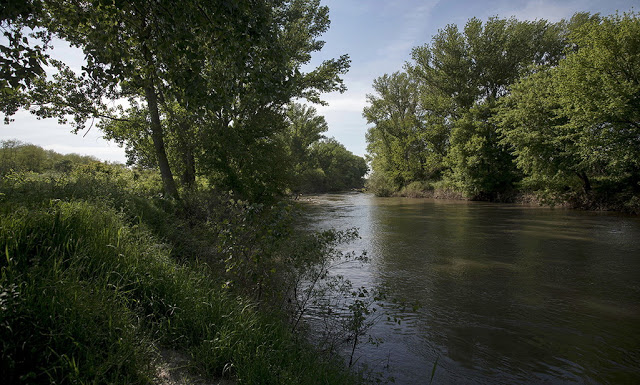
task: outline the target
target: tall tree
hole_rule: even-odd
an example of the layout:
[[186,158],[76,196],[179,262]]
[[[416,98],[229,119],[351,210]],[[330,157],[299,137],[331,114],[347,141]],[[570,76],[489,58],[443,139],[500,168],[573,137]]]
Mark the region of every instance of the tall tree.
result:
[[637,183],[640,182],[640,151],[640,19],[633,13],[606,17],[600,22],[593,21],[583,24],[570,35],[570,40],[575,46],[575,51],[567,56],[554,71],[555,86],[561,107],[559,115],[567,119],[566,129],[581,133],[578,144],[581,157],[590,158],[594,167],[601,167],[615,179],[626,178],[638,189]]
[[[502,143],[493,118],[496,112],[498,100],[508,94],[510,85],[537,65],[554,63],[562,56],[564,44],[562,26],[543,21],[527,22],[493,17],[484,23],[475,18],[469,20],[461,32],[456,25],[449,25],[434,36],[430,44],[414,48],[411,62],[406,65],[409,81],[403,87],[406,95],[413,95],[411,100],[395,104],[393,95],[368,100],[372,106],[365,108],[365,114],[375,126],[368,133],[369,146],[374,172],[393,169],[403,165],[420,172],[409,172],[404,177],[393,176],[395,188],[416,180],[435,179],[444,176],[445,180],[455,188],[471,196],[476,196],[509,190],[519,176],[507,147]],[[409,136],[391,138],[389,129],[383,131],[374,114],[385,103],[397,105],[396,110],[410,109],[413,121],[409,124],[416,132]],[[382,155],[394,153],[393,147],[396,154],[407,153],[410,147],[414,155],[412,159]]]
[[551,180],[547,185],[561,190],[573,187],[576,180],[586,194],[595,186],[615,190],[631,189],[634,193],[640,191],[640,113],[640,19],[632,13],[601,18],[580,14],[571,20],[567,56],[554,67],[524,79],[514,87],[512,95],[505,100],[498,118],[506,142],[512,147],[519,166],[529,174],[533,183]]
[[308,106],[296,103],[292,103],[287,109],[288,137],[290,141],[291,152],[295,162],[300,163],[304,162],[309,149],[312,144],[324,138],[323,133],[328,130],[327,122],[323,116],[317,115],[317,110],[313,107]]
[[511,87],[511,94],[500,102],[500,109],[495,118],[504,144],[509,147],[518,167],[526,176],[524,183],[527,188],[539,190],[563,190],[575,178],[584,174],[588,168],[577,155],[575,145],[576,136],[561,128],[567,121],[555,112],[561,107],[554,93],[554,87],[550,69],[539,71],[519,81]]
[[470,68],[472,89],[475,94],[473,105],[459,110],[457,114],[459,118],[453,121],[449,152],[447,158],[450,168],[449,178],[462,191],[472,196],[505,192],[513,188],[513,184],[520,177],[514,166],[512,157],[507,148],[501,143],[497,127],[492,118],[496,112],[498,100],[509,93],[509,86],[521,76],[527,73],[533,65],[557,62],[563,51],[563,43],[560,33],[561,29],[545,21],[526,22],[509,19],[490,18],[485,24],[475,18],[470,20],[465,27],[463,37],[467,46],[467,52],[472,64]]
[[[186,30],[185,24],[189,21],[182,15],[198,15],[193,3],[186,1],[179,4],[166,1],[151,2],[141,1],[119,2],[96,0],[87,2],[73,1],[50,1],[46,3],[42,17],[47,28],[72,44],[81,48],[85,54],[86,62],[81,79],[86,87],[79,95],[87,95],[89,89],[98,95],[115,99],[125,96],[138,96],[146,102],[148,114],[148,124],[156,159],[167,195],[177,197],[178,193],[167,156],[159,106],[159,97],[163,85],[170,82],[170,73],[165,69],[163,61],[170,57],[168,51],[173,49],[174,33]],[[89,103],[89,107],[81,108],[69,98],[63,98],[60,102],[77,116],[76,121],[81,122],[87,117],[99,115],[102,106]],[[73,80],[73,74],[68,74],[67,79]],[[53,109],[61,106],[54,104]]]
[[[79,76],[60,65],[61,71],[54,82],[46,82],[33,95],[40,105],[38,112],[41,116],[58,116],[73,115],[79,128],[89,118],[101,117],[119,123],[130,120],[136,124],[115,124],[119,137],[133,148],[138,143],[153,143],[155,161],[160,170],[167,195],[178,196],[168,152],[180,151],[186,168],[185,181],[193,181],[196,161],[202,171],[228,187],[256,197],[277,191],[270,183],[269,166],[269,155],[277,156],[283,146],[273,139],[284,129],[283,108],[294,96],[320,103],[319,93],[335,90],[345,91],[341,76],[349,67],[348,55],[327,61],[308,73],[301,72],[302,66],[308,63],[312,53],[321,49],[324,43],[317,39],[329,27],[328,8],[320,6],[319,0],[256,0],[241,2],[188,0],[179,2],[170,0],[116,2],[104,0],[80,1],[47,1],[40,23],[83,50],[88,62]],[[116,100],[125,97],[145,102],[131,117],[122,109],[106,109],[102,102],[105,98]],[[146,128],[140,128],[138,112],[147,113]],[[176,139],[171,149],[166,142],[169,136]]]
[[294,193],[311,190],[318,173],[317,165],[312,164],[311,153],[312,144],[313,145],[326,137],[322,134],[328,130],[328,126],[324,117],[317,114],[317,110],[312,107],[296,103],[291,103],[287,109],[287,120],[288,128],[284,135],[290,157],[290,162],[292,167],[291,176],[291,188]]
[[295,0],[297,1],[278,2],[280,6],[271,8],[269,30],[255,44],[245,47],[246,53],[236,57],[240,65],[219,60],[213,61],[207,72],[210,90],[215,90],[211,104],[218,96],[223,99],[213,108],[207,107],[203,140],[208,149],[203,154],[202,162],[212,175],[218,176],[215,182],[258,199],[281,191],[287,182],[286,168],[273,166],[282,163],[282,153],[286,144],[280,140],[287,127],[284,115],[288,103],[295,97],[321,103],[320,93],[334,90],[344,91],[345,87],[340,77],[349,67],[348,55],[325,61],[318,67],[307,73],[302,72],[302,67],[310,61],[312,53],[321,49],[324,43],[317,38],[329,27],[328,8],[321,6],[317,0],[311,1]]
[[411,181],[422,178],[424,174],[426,148],[418,109],[417,83],[406,73],[397,72],[391,75],[384,75],[374,80],[373,87],[377,94],[366,95],[370,106],[365,107],[363,114],[368,123],[373,124],[367,132],[368,150],[373,157],[373,166],[374,172],[383,174],[392,181],[396,188],[400,188]]

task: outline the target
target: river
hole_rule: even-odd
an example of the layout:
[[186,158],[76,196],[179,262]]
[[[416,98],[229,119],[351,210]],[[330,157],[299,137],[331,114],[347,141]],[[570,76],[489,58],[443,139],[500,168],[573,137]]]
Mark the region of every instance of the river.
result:
[[339,272],[358,285],[385,287],[390,297],[421,305],[417,310],[396,311],[401,320],[400,325],[382,318],[370,332],[384,342],[378,346],[362,342],[355,353],[361,361],[393,378],[397,384],[429,384],[434,366],[433,384],[640,384],[640,218],[614,214],[500,204],[405,198],[378,198],[368,194],[351,193],[307,197],[309,227],[317,229],[358,227],[361,239],[343,246],[347,250],[366,250],[372,261],[364,268],[353,265],[341,266]]

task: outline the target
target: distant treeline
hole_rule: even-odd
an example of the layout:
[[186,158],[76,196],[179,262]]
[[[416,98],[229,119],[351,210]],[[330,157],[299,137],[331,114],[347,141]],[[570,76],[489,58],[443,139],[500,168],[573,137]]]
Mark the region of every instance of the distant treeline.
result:
[[36,145],[26,143],[16,140],[2,140],[0,143],[0,175],[5,175],[11,172],[30,172],[41,173],[49,171],[64,172],[71,172],[76,166],[85,165],[99,161],[96,157],[76,154],[60,154],[52,150],[46,150]]
[[291,104],[287,112],[288,130],[286,134],[287,140],[287,152],[293,165],[291,188],[293,192],[332,192],[364,187],[364,177],[369,169],[364,158],[354,155],[334,138],[327,138],[321,134],[326,131],[328,127],[324,117],[316,115],[316,110],[312,107],[296,104]]
[[371,125],[367,133],[368,149],[373,173],[367,186],[378,195],[430,193],[462,196],[471,199],[512,200],[522,193],[534,193],[545,202],[567,202],[590,208],[608,208],[640,212],[640,21],[634,12],[603,17],[597,14],[577,13],[571,19],[553,23],[544,20],[526,21],[493,17],[484,22],[475,18],[469,20],[461,31],[456,25],[449,25],[435,35],[430,43],[414,48],[404,71],[383,75],[375,80],[364,116]]
[[[295,104],[289,113],[291,121],[286,148],[286,153],[292,165],[282,165],[293,169],[290,176],[289,188],[294,193],[310,193],[342,191],[364,187],[364,176],[368,169],[364,158],[354,155],[333,138],[327,138],[320,134],[328,128],[323,116],[316,116],[314,108]],[[63,173],[70,172],[80,166],[101,162],[96,157],[76,154],[60,154],[52,150],[46,150],[41,147],[16,140],[2,140],[0,144],[0,175],[5,175],[11,172],[33,172],[37,173],[56,172]]]

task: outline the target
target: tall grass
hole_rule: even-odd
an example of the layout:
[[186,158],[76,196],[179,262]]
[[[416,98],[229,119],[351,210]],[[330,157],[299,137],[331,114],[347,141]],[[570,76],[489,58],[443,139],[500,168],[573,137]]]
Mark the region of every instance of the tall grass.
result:
[[191,354],[193,369],[206,376],[235,378],[239,384],[337,384],[358,382],[357,377],[347,372],[342,363],[319,355],[300,337],[292,333],[282,318],[262,312],[253,301],[223,287],[224,277],[206,264],[190,259],[189,264],[176,261],[174,247],[179,246],[182,258],[192,249],[198,254],[198,230],[178,220],[176,203],[150,196],[151,187],[143,192],[130,186],[135,182],[124,170],[122,175],[98,170],[95,175],[53,178],[31,175],[17,175],[2,180],[0,215],[0,309],[1,372],[5,383],[151,383],[155,381],[154,363],[160,347],[177,349]]

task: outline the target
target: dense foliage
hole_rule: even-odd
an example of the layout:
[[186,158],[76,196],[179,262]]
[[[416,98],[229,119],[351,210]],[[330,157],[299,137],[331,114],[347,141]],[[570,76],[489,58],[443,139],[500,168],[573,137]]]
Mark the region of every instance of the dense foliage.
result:
[[369,186],[379,194],[390,194],[419,183],[426,190],[449,190],[474,199],[510,199],[518,192],[528,191],[538,192],[551,201],[571,200],[578,204],[637,211],[640,188],[637,163],[640,119],[638,115],[640,46],[639,40],[640,20],[634,13],[604,17],[579,13],[570,20],[552,23],[542,20],[534,22],[492,18],[483,23],[476,18],[469,20],[461,32],[456,25],[449,25],[434,36],[431,43],[414,49],[405,71],[383,76],[374,81],[375,94],[368,96],[369,106],[364,109],[364,116],[371,125],[367,137],[373,173]]
[[[30,87],[36,79],[45,73],[44,66],[47,62],[46,50],[51,36],[47,30],[35,32],[29,36],[25,32],[25,28],[35,28],[39,23],[35,14],[41,10],[41,2],[37,0],[5,0],[0,7],[0,29],[4,38],[0,43],[0,109],[5,115],[5,123],[22,106],[25,101],[23,92]],[[33,44],[29,37],[37,39],[41,44]]]
[[[328,9],[317,0],[185,1],[166,0],[10,1],[0,7],[0,27],[8,41],[0,45],[0,107],[8,123],[19,108],[27,109],[40,118],[56,118],[61,124],[71,123],[77,132],[95,123],[104,135],[125,146],[131,167],[103,163],[77,155],[63,155],[14,141],[4,141],[0,153],[0,246],[5,256],[0,263],[0,349],[2,379],[11,383],[149,383],[157,381],[157,363],[164,348],[187,354],[190,368],[210,378],[229,377],[241,384],[356,383],[360,381],[334,353],[343,340],[355,347],[368,325],[362,315],[369,311],[368,297],[353,294],[347,281],[338,285],[345,302],[326,316],[343,326],[325,345],[311,347],[299,330],[303,328],[302,316],[316,296],[338,286],[327,285],[329,261],[343,258],[335,244],[354,237],[355,233],[329,231],[317,234],[294,230],[295,207],[278,197],[291,192],[340,190],[361,186],[367,164],[334,140],[321,136],[327,126],[312,108],[292,104],[293,99],[322,104],[321,93],[346,90],[341,77],[350,68],[347,54],[310,69],[311,55],[325,44],[319,38],[329,27]],[[46,55],[52,38],[59,38],[82,50],[86,61],[79,71]]]
[[312,107],[296,104],[291,104],[287,112],[288,124],[288,130],[285,134],[291,164],[293,165],[293,171],[291,187],[294,193],[303,192],[319,192],[342,191],[364,187],[364,177],[368,170],[365,159],[351,153],[341,144],[332,138],[326,138],[322,133],[326,131],[328,127],[324,117],[316,115],[316,110]]
[[[253,201],[267,201],[286,192],[291,186],[294,165],[287,158],[287,107],[295,98],[321,104],[320,93],[346,90],[341,77],[348,70],[350,61],[347,55],[328,60],[307,72],[302,72],[314,53],[325,43],[317,38],[329,28],[328,8],[317,0],[191,1],[112,1],[95,0],[83,2],[46,1],[3,15],[3,21],[17,34],[29,27],[45,31],[43,38],[58,37],[83,50],[87,62],[77,74],[63,62],[40,55],[32,64],[46,63],[57,70],[50,76],[34,67],[24,82],[4,89],[0,96],[0,104],[8,117],[17,107],[28,108],[39,117],[56,118],[62,123],[72,122],[77,132],[89,120],[98,119],[98,126],[112,139],[126,147],[130,162],[160,170],[166,195],[179,197],[176,174],[182,185],[190,189],[198,176],[223,190],[230,190]],[[18,69],[31,48],[22,45],[10,48],[21,55],[7,55],[6,61]]]

